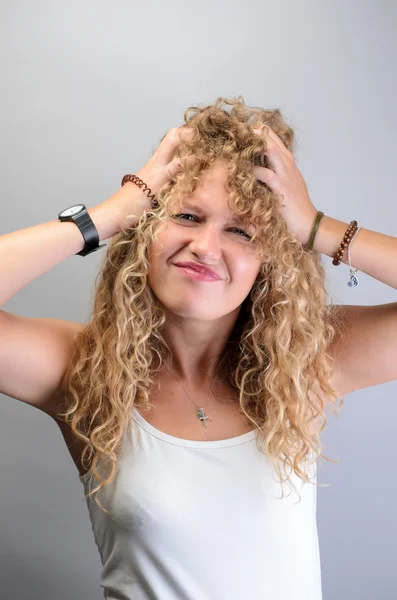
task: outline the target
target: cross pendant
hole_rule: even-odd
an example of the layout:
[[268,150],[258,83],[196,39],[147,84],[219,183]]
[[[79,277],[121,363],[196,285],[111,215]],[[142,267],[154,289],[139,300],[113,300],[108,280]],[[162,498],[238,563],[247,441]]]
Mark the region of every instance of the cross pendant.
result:
[[207,422],[208,416],[206,416],[203,408],[199,408],[197,411],[197,415],[200,420],[204,422],[204,426],[207,427]]

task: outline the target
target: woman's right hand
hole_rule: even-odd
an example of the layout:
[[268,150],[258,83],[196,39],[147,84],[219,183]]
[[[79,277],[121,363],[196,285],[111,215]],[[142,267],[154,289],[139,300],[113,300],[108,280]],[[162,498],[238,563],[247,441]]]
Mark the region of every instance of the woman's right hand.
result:
[[[151,209],[151,201],[148,195],[154,195],[156,200],[159,190],[179,172],[180,168],[180,158],[172,158],[181,141],[191,139],[193,133],[193,129],[189,127],[183,126],[182,127],[170,129],[162,139],[156,150],[144,166],[135,173],[136,177],[139,177],[150,190],[143,191],[144,187],[140,188],[137,184],[127,181],[119,191],[120,195],[120,200],[123,205],[123,211],[126,216],[131,215],[137,215],[123,221],[129,226],[135,226],[142,214],[146,211]],[[194,162],[195,158],[192,156],[187,158],[187,164]]]
[[[183,140],[191,139],[193,131],[191,127],[182,126],[182,127],[170,129],[162,139],[158,147],[155,152],[147,162],[136,174],[151,190],[151,193],[156,195],[162,187],[176,175],[180,169],[180,158],[171,159],[177,148]],[[134,184],[128,181],[125,185]],[[146,190],[145,195],[149,194]]]
[[[151,209],[151,203],[148,194],[157,194],[161,188],[177,174],[180,169],[179,158],[171,158],[182,141],[191,139],[193,131],[190,127],[182,126],[178,128],[171,128],[162,139],[157,149],[147,162],[135,175],[141,179],[151,191],[144,192],[139,186],[131,182],[127,182],[122,186],[109,199],[94,207],[89,211],[95,223],[101,240],[109,238],[120,232],[123,227],[135,227],[143,213]],[[186,160],[187,164],[197,161],[195,156],[190,156]]]

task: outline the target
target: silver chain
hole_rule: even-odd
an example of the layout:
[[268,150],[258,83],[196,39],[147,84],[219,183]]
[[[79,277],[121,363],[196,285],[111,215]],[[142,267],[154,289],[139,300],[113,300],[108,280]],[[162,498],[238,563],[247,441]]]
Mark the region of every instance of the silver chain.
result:
[[[203,421],[205,427],[207,427],[207,420],[213,421],[206,415],[205,416],[204,407],[199,407],[192,399],[186,391],[182,384],[179,381],[175,374],[165,365],[164,365],[168,371],[172,374],[184,391],[193,404],[196,406],[197,410],[197,416],[199,420]],[[211,395],[211,388],[210,386],[210,391],[207,400],[206,404],[208,404],[209,399]]]
[[359,232],[362,228],[360,225],[356,231],[351,240],[348,247],[348,261],[350,273],[350,279],[347,284],[350,287],[356,287],[359,285],[359,281],[356,275],[354,274],[356,273],[358,269],[357,268],[354,270],[351,263],[351,247],[354,240]]

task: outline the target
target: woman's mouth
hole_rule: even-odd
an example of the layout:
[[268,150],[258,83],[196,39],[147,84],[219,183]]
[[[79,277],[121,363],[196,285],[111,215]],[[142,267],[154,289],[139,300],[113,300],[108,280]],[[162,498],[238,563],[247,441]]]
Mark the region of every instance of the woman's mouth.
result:
[[212,281],[212,282],[221,280],[220,276],[216,273],[210,269],[206,268],[202,268],[201,265],[197,266],[186,263],[174,263],[174,265],[182,271],[188,278],[193,279],[199,281]]

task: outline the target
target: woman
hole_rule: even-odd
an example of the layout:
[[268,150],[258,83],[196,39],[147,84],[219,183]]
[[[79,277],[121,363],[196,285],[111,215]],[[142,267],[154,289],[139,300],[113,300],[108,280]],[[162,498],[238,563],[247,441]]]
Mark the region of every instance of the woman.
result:
[[[84,486],[93,531],[103,565],[100,584],[107,599],[278,599],[317,600],[322,596],[316,516],[316,460],[323,457],[319,436],[327,421],[323,410],[347,392],[397,377],[397,367],[377,364],[369,377],[367,360],[374,359],[374,339],[353,324],[396,324],[396,305],[363,314],[327,304],[320,252],[334,254],[348,225],[328,218],[319,228],[313,253],[306,249],[317,213],[293,159],[294,134],[279,111],[247,107],[241,96],[234,100],[220,98],[211,106],[187,109],[183,128],[169,130],[150,160],[107,201],[88,210],[97,235],[96,241],[111,238],[97,284],[90,323],[84,324],[55,319],[28,319],[0,310],[0,391],[34,406],[52,416],[60,428]],[[58,220],[1,236],[1,305],[30,281],[68,257],[100,248],[84,240],[75,222]],[[344,332],[365,336],[369,358],[362,357],[363,369],[349,369]],[[364,264],[362,244],[355,264]],[[389,338],[387,348],[395,353],[397,344]],[[370,231],[359,235],[368,244]],[[290,484],[290,494],[284,494],[284,483]]]

